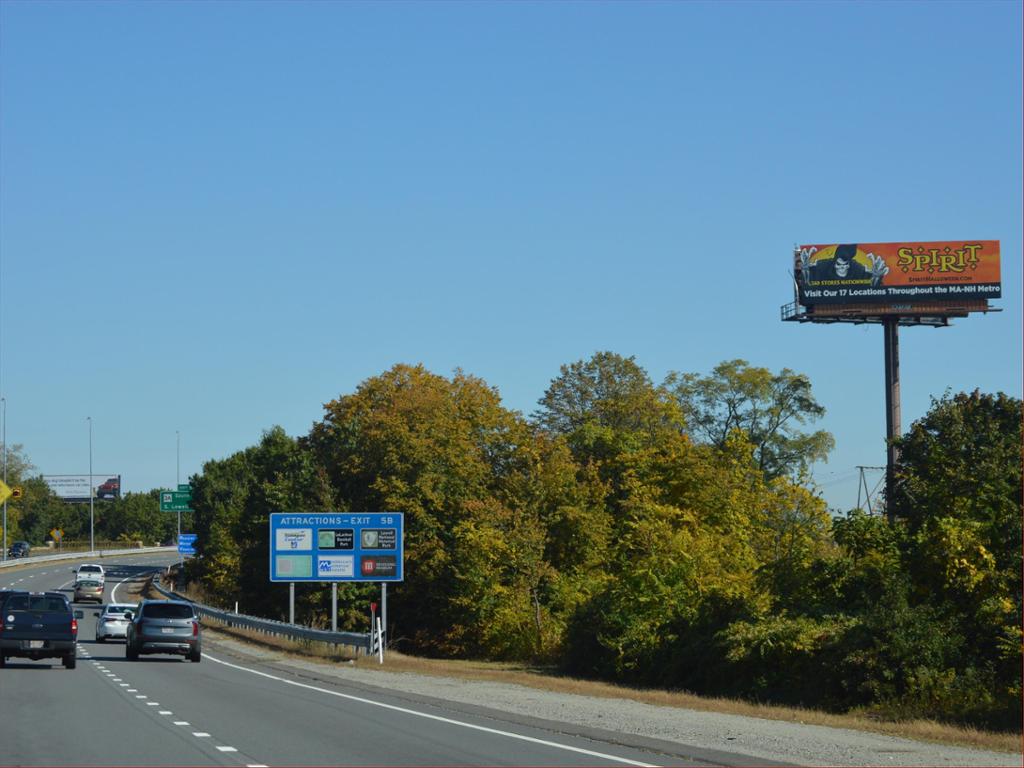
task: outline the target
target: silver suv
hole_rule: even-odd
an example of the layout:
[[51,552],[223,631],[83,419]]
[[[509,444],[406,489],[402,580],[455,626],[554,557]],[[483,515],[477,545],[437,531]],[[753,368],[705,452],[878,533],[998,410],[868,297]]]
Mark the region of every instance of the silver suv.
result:
[[143,600],[136,611],[126,612],[125,616],[130,618],[126,640],[126,659],[137,660],[140,654],[162,653],[187,656],[191,662],[201,662],[201,636],[199,618],[190,602],[179,600]]

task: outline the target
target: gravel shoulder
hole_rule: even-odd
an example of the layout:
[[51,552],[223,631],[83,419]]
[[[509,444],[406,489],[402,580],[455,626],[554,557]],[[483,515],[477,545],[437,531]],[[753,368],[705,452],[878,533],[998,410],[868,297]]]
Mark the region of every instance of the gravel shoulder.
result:
[[1022,766],[1022,753],[995,752],[943,745],[854,730],[647,704],[626,698],[615,699],[549,691],[517,684],[391,671],[322,660],[304,659],[239,641],[215,630],[207,632],[207,650],[229,654],[240,660],[272,664],[275,668],[308,678],[374,688],[436,700],[525,722],[549,721],[560,724],[555,730],[597,737],[612,732],[621,743],[728,765],[773,764],[816,766]]

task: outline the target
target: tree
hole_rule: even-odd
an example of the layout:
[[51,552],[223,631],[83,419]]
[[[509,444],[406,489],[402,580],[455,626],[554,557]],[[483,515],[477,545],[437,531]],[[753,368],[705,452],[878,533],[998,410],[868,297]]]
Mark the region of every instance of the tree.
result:
[[1024,500],[1022,489],[1022,401],[1001,393],[988,395],[977,391],[933,398],[931,409],[896,443],[899,450],[895,486],[888,502],[899,523],[907,529],[909,542],[905,556],[918,600],[953,618],[964,637],[964,654],[955,664],[961,676],[976,675],[996,698],[988,707],[1002,711],[1007,722],[1021,722],[1022,523]]
[[733,430],[741,430],[753,445],[756,462],[768,479],[798,474],[816,461],[824,461],[834,446],[833,436],[826,431],[804,432],[798,428],[823,416],[826,410],[813,397],[809,379],[786,368],[774,375],[767,368],[753,367],[743,360],[738,359],[719,363],[710,375],[670,373],[665,383],[682,409],[691,435],[722,448]]
[[590,568],[600,563],[604,544],[600,487],[580,487],[575,480],[577,469],[562,440],[538,432],[518,414],[502,407],[499,394],[480,379],[457,372],[450,380],[417,366],[398,365],[362,383],[356,392],[326,404],[324,419],[313,426],[309,442],[337,493],[337,504],[352,509],[402,512],[405,516],[406,581],[388,595],[395,623],[389,635],[421,651],[459,655],[542,656],[558,643],[565,617],[585,591]]
[[560,375],[553,380],[538,404],[542,407],[534,413],[534,420],[547,430],[566,437],[578,460],[604,459],[624,451],[629,452],[655,443],[666,431],[679,433],[683,425],[682,417],[675,405],[665,392],[653,385],[646,371],[637,364],[634,357],[626,358],[614,352],[598,352],[588,360],[561,366]]
[[[189,560],[188,577],[197,580],[224,605],[239,599],[253,614],[281,618],[287,614],[287,593],[269,582],[269,516],[272,511],[330,510],[330,490],[304,441],[289,437],[281,427],[276,426],[263,433],[259,444],[238,452],[225,459],[206,462],[202,473],[192,478],[197,557]],[[317,585],[315,590],[304,589],[297,600],[297,610],[303,621],[312,622],[323,615],[324,590]]]

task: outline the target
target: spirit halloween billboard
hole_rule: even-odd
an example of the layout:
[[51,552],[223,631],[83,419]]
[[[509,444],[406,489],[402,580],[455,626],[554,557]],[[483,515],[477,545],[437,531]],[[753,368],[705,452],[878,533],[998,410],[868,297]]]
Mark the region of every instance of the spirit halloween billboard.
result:
[[804,305],[829,304],[899,303],[904,304],[946,302],[997,298],[1001,297],[999,241],[978,240],[962,241],[803,245],[796,251],[794,272],[799,292],[799,302]]

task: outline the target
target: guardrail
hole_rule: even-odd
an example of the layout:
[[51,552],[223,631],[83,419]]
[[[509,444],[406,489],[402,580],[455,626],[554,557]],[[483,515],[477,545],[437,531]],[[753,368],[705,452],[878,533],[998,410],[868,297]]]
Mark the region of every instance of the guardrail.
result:
[[165,597],[186,600],[192,604],[200,615],[219,621],[231,627],[239,627],[263,633],[294,639],[323,642],[336,645],[349,645],[369,653],[371,646],[371,633],[337,632],[315,629],[294,624],[244,615],[212,608],[196,602],[163,587],[158,574],[153,578],[153,587]]
[[10,558],[0,563],[0,568],[14,567],[61,560],[84,559],[98,559],[107,557],[142,554],[167,553],[177,553],[177,547],[146,547],[115,550],[99,550],[69,553],[53,555],[31,556],[23,558]]

